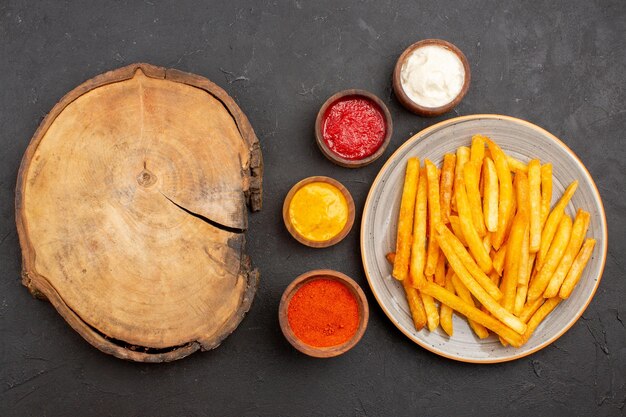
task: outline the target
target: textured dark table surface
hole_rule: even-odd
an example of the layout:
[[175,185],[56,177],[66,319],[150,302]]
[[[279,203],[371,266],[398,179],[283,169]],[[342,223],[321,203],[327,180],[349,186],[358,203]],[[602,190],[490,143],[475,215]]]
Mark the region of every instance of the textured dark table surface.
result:
[[[171,1],[15,2],[3,0],[0,9],[0,416],[305,416],[479,416],[626,416],[626,279],[624,275],[626,245],[626,136],[626,4],[623,0],[562,2],[328,1],[259,1],[243,2]],[[19,283],[20,255],[13,211],[14,188],[20,159],[41,119],[68,90],[98,74],[139,60],[204,75],[227,90],[247,114],[260,139],[265,161],[264,210],[250,216],[249,252],[261,272],[261,282],[252,309],[235,333],[215,351],[196,354],[175,363],[154,365],[125,362],[99,352],[72,330],[48,303],[33,299]],[[386,158],[411,135],[441,119],[475,113],[502,113],[526,119],[552,131],[577,153],[595,178],[605,204],[609,230],[609,254],[599,291],[583,316],[561,339],[536,354],[510,363],[482,366],[459,363],[439,357],[410,342],[386,317],[370,292],[360,263],[358,223],[344,242],[330,249],[313,250],[296,243],[282,226],[281,211],[284,196],[293,183],[308,175],[329,175],[343,182],[353,192],[359,216],[370,184]],[[277,308],[282,291],[294,277],[307,270],[324,267],[343,271],[361,283],[371,303],[370,325],[361,343],[345,356],[317,361],[299,354],[286,343],[277,324]],[[334,92],[350,87],[365,88],[379,95],[390,107],[396,130],[384,158],[358,171],[340,168],[325,160],[314,144],[313,125],[318,107]],[[455,111],[437,119],[424,119],[406,112],[392,95],[390,77],[396,58],[409,43],[429,37],[445,38],[459,46],[469,58],[473,77],[469,93]]]

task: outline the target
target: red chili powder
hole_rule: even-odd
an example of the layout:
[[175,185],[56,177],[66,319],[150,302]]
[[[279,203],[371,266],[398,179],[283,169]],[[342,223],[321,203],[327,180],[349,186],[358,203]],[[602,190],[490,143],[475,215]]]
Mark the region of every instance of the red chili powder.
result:
[[378,105],[371,100],[357,96],[348,96],[338,100],[329,106],[324,116],[323,127],[323,139],[330,150],[341,157],[350,160],[362,159],[371,155],[380,147],[384,140],[386,133],[386,125],[384,116]]
[[296,337],[305,343],[315,347],[326,347],[340,345],[351,339],[356,332],[359,324],[359,316],[358,305],[355,295],[342,283],[332,279],[320,278],[311,281],[301,286],[292,297],[288,306],[287,316],[289,324]]

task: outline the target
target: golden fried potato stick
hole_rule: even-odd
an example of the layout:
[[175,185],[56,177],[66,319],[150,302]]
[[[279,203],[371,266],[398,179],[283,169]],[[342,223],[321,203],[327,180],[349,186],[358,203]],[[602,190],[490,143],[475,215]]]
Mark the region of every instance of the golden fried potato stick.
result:
[[496,232],[498,225],[498,209],[499,199],[498,178],[494,162],[491,158],[485,157],[483,164],[483,185],[484,189],[483,194],[483,213],[486,229],[491,232]]
[[506,251],[507,244],[506,243],[501,246],[499,250],[495,251],[494,255],[492,257],[493,268],[497,273],[500,277],[503,274]]
[[[402,280],[410,311],[416,328],[419,331],[426,325],[427,321],[426,312],[421,298],[417,289],[412,286],[409,279]],[[385,256],[388,262],[393,265],[395,260],[395,252],[390,252]]]
[[[442,328],[449,336],[453,336],[453,327],[452,308],[445,304],[441,304],[440,311],[440,324]],[[455,273],[450,268],[451,274],[450,272],[449,276],[444,277],[446,290],[450,291],[450,293],[455,294],[455,288],[452,279],[451,275]],[[443,258],[443,256],[440,257]]]
[[590,222],[590,214],[582,209],[579,209],[574,221],[569,242],[558,266],[551,278],[547,287],[544,293],[544,298],[551,298],[557,296],[560,288],[582,245]]
[[386,254],[386,258],[389,263],[393,266],[393,265],[395,261],[395,252],[390,252]]
[[515,297],[513,310],[513,314],[519,317],[523,309],[525,301],[526,301],[527,295],[528,286],[518,284],[517,287]]
[[449,218],[451,227],[453,232],[458,239],[460,240],[463,245],[467,247],[468,246],[464,236],[462,232],[461,225],[459,217],[455,215],[451,215]]
[[465,146],[460,146],[462,147],[457,148],[456,155],[455,176],[455,180],[462,177],[465,164],[470,160],[470,152],[471,154],[470,148]]
[[457,208],[459,212],[459,216],[462,232],[469,247],[470,251],[476,260],[478,264],[485,273],[489,273],[492,268],[491,258],[489,256],[489,252],[485,249],[479,236],[474,226],[471,212],[464,182],[465,181],[461,178],[455,181],[455,186],[457,202]]
[[532,316],[528,322],[527,329],[523,336],[524,343],[529,340],[532,334],[544,319],[548,315],[554,310],[561,300],[559,297],[555,297],[546,300]]
[[[463,177],[464,181],[473,223],[479,237],[484,237],[487,231],[484,222],[482,204],[479,188],[480,166],[471,161],[466,163],[464,167]],[[458,208],[458,201],[457,203],[457,210]]]
[[448,224],[451,211],[452,192],[455,173],[456,154],[444,154],[443,164],[441,172],[440,185],[441,220],[444,224]]
[[536,253],[540,248],[542,224],[541,217],[541,212],[542,208],[541,203],[541,167],[539,159],[534,159],[529,162],[528,169],[529,195],[530,215],[529,213],[530,231],[530,244],[529,248],[531,253]]
[[511,171],[514,172],[519,170],[527,174],[529,169],[528,165],[527,165],[520,161],[509,155],[506,155],[507,163]]
[[494,270],[492,270],[489,275],[489,277],[494,284],[494,285],[499,286],[500,278],[501,278],[499,274]]
[[519,255],[519,262],[518,279],[517,284],[520,285],[526,284],[528,283],[531,271],[531,267],[530,260],[531,256],[529,252],[529,242],[530,238],[529,234],[530,232],[528,223],[526,223],[525,231],[523,237]]
[[569,185],[549,215],[546,221],[542,232],[541,239],[540,248],[538,252],[536,269],[541,270],[545,261],[546,256],[551,245],[556,232],[557,226],[559,225],[564,214],[565,209],[576,190],[579,182],[576,180]]
[[[418,290],[412,286],[409,278],[402,281],[411,314],[415,328],[419,331],[426,325],[427,321],[426,312]],[[388,262],[393,265],[395,260],[395,252],[390,252],[385,256]]]
[[516,207],[517,211],[525,214],[528,220],[530,208],[529,195],[529,183],[527,175],[523,171],[516,170],[515,172],[514,187],[516,199]]
[[489,232],[488,231],[484,237],[483,236],[482,242],[485,249],[488,253],[490,252],[491,248],[491,238],[492,234]]
[[[438,285],[445,286],[446,280],[445,262],[445,258],[444,256],[440,254],[438,258],[437,265],[435,271],[434,278],[435,276],[434,282],[438,284]],[[442,223],[439,224],[442,225]]]
[[439,300],[442,303],[447,305],[467,318],[472,320],[480,324],[496,333],[513,346],[520,347],[523,341],[521,335],[517,333],[509,327],[495,318],[472,306],[460,298],[444,288],[428,281],[422,291]]
[[408,304],[415,327],[418,331],[422,329],[427,323],[427,316],[425,308],[421,297],[418,290],[411,286],[408,279],[403,281],[403,286],[405,290]]
[[526,301],[528,288],[528,280],[530,276],[530,267],[529,240],[529,225],[527,222],[522,242],[519,258],[519,263],[517,287],[513,311],[513,313],[518,317],[523,308]]
[[[462,178],[463,174],[464,165],[469,161],[470,157],[470,147],[462,146],[457,149],[456,153],[455,176],[454,181],[456,182],[457,178]],[[451,204],[452,210],[457,211],[456,204],[456,198],[455,196],[456,192],[453,188],[453,194]],[[456,185],[454,183],[454,188]]]
[[[432,296],[426,293],[422,290],[420,290],[419,293],[426,311],[427,321],[429,331],[434,331],[439,325],[440,321],[439,312],[436,304]],[[424,286],[430,284],[430,281],[426,281]]]
[[500,286],[503,296],[501,302],[503,307],[510,312],[514,312],[514,307],[518,281],[519,277],[520,261],[520,257],[524,236],[528,223],[526,213],[520,211],[516,215],[512,225],[510,235],[507,244],[507,249],[504,270]]
[[413,239],[411,249],[409,275],[411,282],[414,287],[420,287],[425,279],[424,270],[426,259],[426,239],[427,217],[427,178],[425,168],[421,168],[419,176],[414,210]]
[[587,263],[590,258],[597,240],[589,238],[585,242],[575,259],[563,283],[559,292],[559,298],[565,299],[569,297],[573,289],[580,279],[583,271]]
[[393,271],[392,275],[398,280],[402,281],[408,276],[411,242],[412,238],[411,235],[413,224],[414,209],[417,189],[417,184],[419,177],[419,158],[409,158],[407,164],[399,215],[396,248],[396,254]]
[[470,161],[477,165],[477,166],[481,166],[484,158],[485,152],[485,143],[486,137],[480,134],[476,134],[472,136],[470,152]]
[[[472,298],[471,294],[459,279],[456,275],[452,269],[450,269],[452,272],[451,276],[452,282],[454,286],[456,294],[465,302],[474,307],[475,307],[474,299]],[[468,319],[468,323],[476,335],[481,339],[483,339],[489,336],[488,330],[482,325],[474,321],[475,320]]]
[[426,263],[424,272],[427,277],[434,275],[439,255],[439,250],[436,239],[432,239],[436,227],[441,221],[441,208],[439,198],[439,180],[437,167],[429,160],[425,159],[425,165],[428,183],[428,204],[429,236],[426,259]]
[[538,310],[540,306],[544,303],[545,299],[540,297],[540,298],[526,304],[522,310],[519,316],[520,320],[521,320],[525,323],[527,323],[534,313]]
[[507,228],[507,223],[510,219],[513,203],[513,192],[511,172],[507,160],[506,156],[502,150],[495,142],[488,140],[488,145],[493,158],[498,178],[499,186],[498,226],[492,241],[493,247],[497,250],[504,241]]
[[[456,274],[465,286],[488,311],[496,318],[520,334],[524,333],[526,325],[499,304],[472,276],[455,252],[452,246],[448,244],[447,240],[443,238],[443,234],[436,234],[441,249],[445,255],[450,265]],[[489,328],[485,323],[478,321],[482,324]]]
[[541,224],[543,229],[548,216],[550,212],[551,203],[552,197],[552,163],[547,163],[541,166]]
[[440,225],[437,229],[437,241],[445,240],[447,245],[451,248],[467,270],[476,281],[491,297],[497,301],[501,299],[502,295],[501,291],[498,288],[477,264],[470,254],[465,248],[457,237],[444,225]]
[[514,191],[513,195],[509,219],[507,220],[506,225],[506,230],[505,230],[503,243],[507,241],[509,237],[510,232],[515,215],[517,211],[517,199]]
[[[482,135],[478,134],[472,136],[472,140],[470,150],[470,160],[476,167],[476,173],[479,192],[479,195],[482,200],[483,195],[482,174],[482,167],[485,154],[485,141],[486,137]],[[482,211],[482,204],[481,209]]]
[[539,297],[543,294],[559,263],[564,254],[571,236],[572,226],[572,220],[568,215],[564,215],[560,222],[551,246],[545,259],[545,263],[538,271],[536,275],[530,284],[528,292],[528,299],[533,300]]

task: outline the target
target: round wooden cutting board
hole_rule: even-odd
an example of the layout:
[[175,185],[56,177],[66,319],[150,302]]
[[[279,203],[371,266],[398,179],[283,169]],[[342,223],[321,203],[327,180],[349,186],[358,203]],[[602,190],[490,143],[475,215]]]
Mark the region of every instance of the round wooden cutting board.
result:
[[23,158],[16,188],[16,218],[23,258],[22,282],[34,295],[48,299],[71,326],[96,348],[120,358],[148,362],[176,360],[196,351],[214,348],[236,328],[251,305],[259,277],[245,252],[245,233],[247,226],[247,205],[254,211],[261,209],[262,159],[258,141],[245,115],[227,93],[204,77],[144,64],[135,64],[94,77],[70,92],[52,109],[35,134]]

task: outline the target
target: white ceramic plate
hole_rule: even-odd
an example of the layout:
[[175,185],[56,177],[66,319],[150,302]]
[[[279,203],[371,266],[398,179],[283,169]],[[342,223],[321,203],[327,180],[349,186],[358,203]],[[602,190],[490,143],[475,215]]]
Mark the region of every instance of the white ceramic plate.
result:
[[[604,267],[607,250],[606,218],[599,193],[588,171],[572,151],[554,135],[528,122],[507,116],[493,115],[472,115],[444,121],[426,129],[413,136],[392,155],[380,171],[371,188],[364,207],[361,230],[361,250],[365,272],[374,296],[390,320],[409,338],[423,347],[437,354],[460,361],[480,363],[492,363],[513,360],[536,352],[554,341],[567,331],[583,313],[597,289]],[[586,235],[597,240],[592,257],[572,295],[555,309],[536,330],[527,343],[520,348],[503,347],[495,336],[482,340],[476,337],[463,317],[454,314],[454,335],[449,338],[440,328],[433,332],[415,330],[401,284],[391,277],[391,267],[385,259],[385,254],[395,249],[397,219],[407,158],[417,156],[422,161],[427,158],[439,165],[445,153],[453,152],[461,145],[469,146],[472,135],[478,132],[495,140],[505,152],[527,163],[533,157],[553,164],[553,205],[567,185],[575,179],[579,180],[579,186],[566,211],[570,216],[575,216],[575,208],[582,208],[591,213],[590,227]]]

